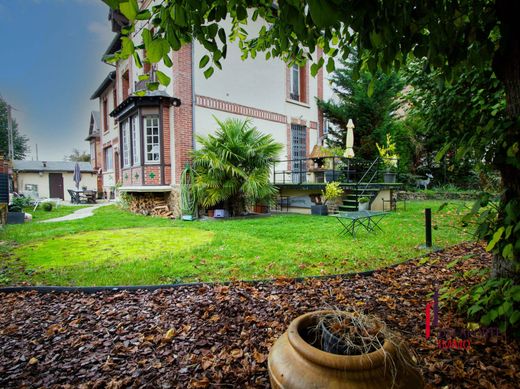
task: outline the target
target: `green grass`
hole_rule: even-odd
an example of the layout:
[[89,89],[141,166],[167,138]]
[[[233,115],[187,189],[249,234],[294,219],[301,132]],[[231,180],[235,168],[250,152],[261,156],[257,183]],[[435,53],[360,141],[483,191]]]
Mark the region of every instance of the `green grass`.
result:
[[238,279],[257,279],[285,276],[291,277],[342,273],[375,269],[418,256],[423,253],[415,247],[424,242],[424,207],[431,207],[433,211],[435,245],[448,246],[471,238],[456,228],[459,217],[456,204],[438,211],[439,201],[409,202],[406,211],[401,210],[386,217],[381,223],[384,233],[359,232],[357,239],[338,235],[341,227],[335,218],[305,215],[275,215],[271,217],[238,220],[185,222],[134,215],[112,206],[98,208],[93,217],[67,222],[10,226],[0,235],[0,239],[8,243],[3,250],[6,255],[3,266],[9,274],[4,276],[4,283],[27,282],[33,284],[56,285],[103,285],[150,284]]

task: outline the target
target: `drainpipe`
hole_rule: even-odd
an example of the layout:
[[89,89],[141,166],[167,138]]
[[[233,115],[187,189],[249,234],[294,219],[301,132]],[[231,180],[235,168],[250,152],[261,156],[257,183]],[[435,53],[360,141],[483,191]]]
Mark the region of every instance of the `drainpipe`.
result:
[[191,56],[192,66],[192,71],[191,69],[192,75],[191,79],[192,85],[192,137],[192,152],[193,150],[194,152],[196,143],[195,138],[195,61],[194,54],[195,42],[192,42]]

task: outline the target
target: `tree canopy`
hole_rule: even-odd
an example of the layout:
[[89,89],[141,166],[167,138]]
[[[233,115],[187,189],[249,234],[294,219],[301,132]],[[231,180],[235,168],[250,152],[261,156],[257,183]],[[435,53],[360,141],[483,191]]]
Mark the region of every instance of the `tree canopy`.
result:
[[[27,136],[21,134],[18,128],[18,124],[14,118],[12,118],[13,136],[14,159],[24,159],[30,151],[28,144],[29,140]],[[8,153],[8,119],[7,104],[4,100],[0,99],[0,153],[7,157]]]
[[[343,63],[343,66],[335,71],[331,78],[333,89],[339,101],[333,99],[326,101],[319,100],[318,105],[322,110],[325,117],[338,127],[330,128],[328,133],[327,142],[329,146],[345,148],[345,140],[348,120],[352,119],[356,125],[355,142],[356,156],[372,161],[377,155],[376,143],[381,143],[385,138],[387,133],[394,135],[396,125],[393,113],[397,110],[399,102],[397,96],[404,84],[395,71],[388,75],[378,70],[373,76],[368,70],[361,71],[358,79],[354,79],[353,68],[356,64],[352,59]],[[371,83],[373,87],[373,95],[368,95],[368,87]]]
[[64,156],[64,160],[68,161],[79,162],[90,162],[91,158],[90,154],[84,151],[81,151],[76,148],[73,148],[72,154]]

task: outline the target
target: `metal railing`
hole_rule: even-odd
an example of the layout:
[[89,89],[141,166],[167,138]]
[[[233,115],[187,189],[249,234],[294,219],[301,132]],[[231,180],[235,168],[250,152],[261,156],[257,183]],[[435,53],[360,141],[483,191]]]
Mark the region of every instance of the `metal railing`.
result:
[[333,181],[343,183],[356,185],[366,189],[372,182],[384,182],[384,175],[387,170],[387,166],[393,166],[397,169],[399,161],[395,159],[384,160],[379,157],[372,161],[356,158],[350,159],[337,156],[333,157],[309,158],[275,161],[273,165],[272,179],[274,184],[288,185],[287,184],[299,185],[325,183]]
[[148,79],[144,80],[135,81],[134,86],[134,91],[138,91],[147,90],[147,86],[149,83],[156,82],[157,80],[155,70],[151,70],[151,71],[147,73],[149,77]]

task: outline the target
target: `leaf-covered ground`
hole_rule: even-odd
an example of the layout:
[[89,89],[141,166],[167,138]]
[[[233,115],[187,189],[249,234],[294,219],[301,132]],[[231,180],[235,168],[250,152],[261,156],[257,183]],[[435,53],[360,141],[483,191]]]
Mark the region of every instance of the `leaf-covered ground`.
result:
[[[90,295],[80,293],[40,294],[34,292],[0,295],[0,387],[119,387],[264,387],[268,385],[267,356],[270,346],[296,316],[311,310],[334,307],[346,309],[352,307],[380,315],[390,327],[401,333],[415,352],[429,387],[461,387],[512,388],[520,381],[520,352],[518,341],[501,335],[472,340],[470,350],[437,349],[436,337],[425,340],[425,305],[430,300],[434,286],[454,277],[457,272],[489,266],[491,257],[477,244],[463,244],[433,255],[422,266],[415,261],[377,272],[372,275],[343,278],[307,279],[300,281],[281,279],[271,282],[186,286],[152,292],[107,292]],[[466,320],[449,307],[440,305],[440,322],[443,327],[465,328]],[[457,283],[471,283],[471,277]]]

